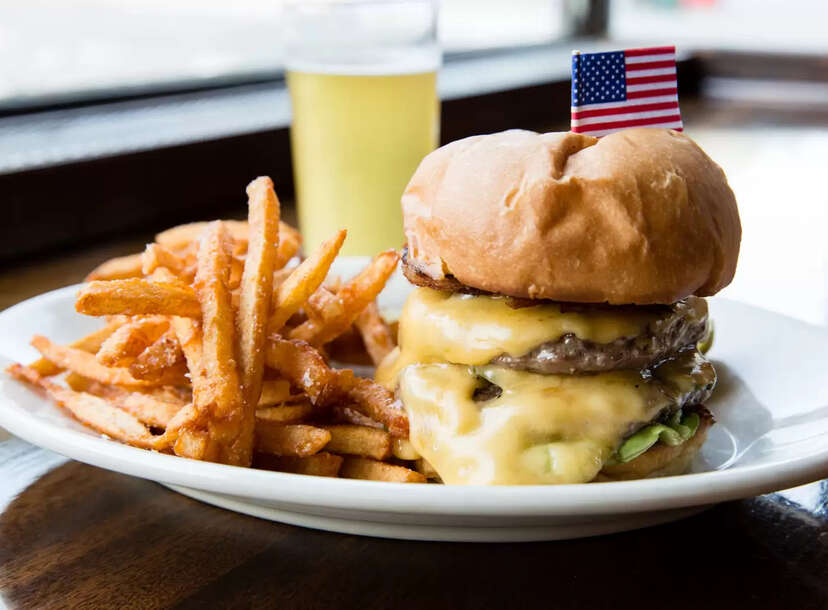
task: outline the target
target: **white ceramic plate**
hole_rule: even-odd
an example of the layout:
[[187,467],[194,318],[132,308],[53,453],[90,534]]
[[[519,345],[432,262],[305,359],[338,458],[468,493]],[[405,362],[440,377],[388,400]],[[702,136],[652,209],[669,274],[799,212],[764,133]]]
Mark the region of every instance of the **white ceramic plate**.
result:
[[[711,353],[721,380],[709,406],[718,420],[691,474],[663,479],[582,485],[478,487],[397,484],[321,478],[246,469],[194,461],[128,447],[102,438],[72,420],[48,401],[5,375],[0,375],[0,425],[29,442],[86,463],[159,482],[189,496],[236,511],[293,524],[354,534],[413,539],[483,541],[511,541],[571,538],[627,530],[681,518],[721,501],[747,497],[798,485],[828,476],[828,331],[747,305],[713,298],[710,303],[716,324],[716,343]],[[100,322],[74,313],[75,286],[39,296],[0,313],[0,367],[12,361],[30,361],[38,355],[27,345],[32,334],[42,333],[59,342],[68,342],[94,329]],[[384,307],[400,307],[408,289],[402,277],[395,277],[382,297]],[[362,258],[339,260],[333,272],[348,277],[365,263]]]

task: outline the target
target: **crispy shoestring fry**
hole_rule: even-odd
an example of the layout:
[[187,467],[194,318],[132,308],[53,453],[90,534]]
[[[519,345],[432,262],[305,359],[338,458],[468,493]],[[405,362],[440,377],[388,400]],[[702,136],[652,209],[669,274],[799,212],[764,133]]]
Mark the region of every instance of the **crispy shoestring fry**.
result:
[[[172,250],[177,250],[185,248],[198,241],[209,222],[195,222],[170,228],[156,235],[155,242]],[[285,223],[280,222],[279,229],[280,237],[278,253],[278,260],[282,262],[276,268],[284,266],[296,253],[301,243],[301,238],[298,231]],[[233,220],[225,220],[224,223],[233,240],[237,244],[247,244],[249,230],[247,221]]]
[[335,319],[346,314],[345,305],[337,296],[330,286],[320,286],[308,299],[305,308],[308,318],[315,323],[320,325],[324,325],[326,319]]
[[283,456],[261,453],[256,454],[254,458],[254,467],[305,475],[334,477],[338,476],[344,457],[323,451],[307,457]]
[[136,379],[153,380],[163,378],[168,370],[176,368],[184,373],[188,372],[183,352],[174,332],[170,330],[162,335],[140,353],[128,367],[130,372]]
[[276,253],[274,246],[278,246],[279,232],[280,205],[271,180],[265,176],[252,181],[247,188],[249,200],[249,233],[248,250],[243,273],[236,329],[238,337],[238,358],[247,415],[251,421],[253,411],[261,393],[264,368],[264,346],[272,295]]
[[[107,338],[121,326],[126,322],[126,318],[108,322],[105,326],[73,342],[70,347],[90,353],[96,353]],[[40,358],[28,366],[42,377],[47,377],[60,374],[64,369],[60,367],[51,361],[45,358]]]
[[97,361],[106,366],[126,366],[169,328],[169,320],[162,316],[151,316],[134,320],[120,327],[103,342],[96,355]]
[[31,341],[31,345],[37,349],[43,356],[62,368],[69,370],[102,383],[135,387],[142,387],[152,385],[148,382],[139,380],[132,377],[127,369],[106,367],[100,364],[92,354],[73,348],[57,345],[40,335],[35,335]]
[[255,449],[259,452],[283,456],[307,457],[320,451],[331,440],[331,434],[327,430],[309,425],[297,424],[284,424],[260,420],[256,428]]
[[198,270],[195,282],[196,293],[203,313],[202,324],[202,364],[206,378],[206,386],[199,388],[194,385],[194,400],[197,407],[210,409],[212,415],[221,419],[230,415],[241,405],[241,395],[234,351],[234,321],[227,282],[229,271],[229,237],[220,221],[209,224],[201,241],[198,257]]
[[40,387],[57,403],[72,413],[77,420],[107,436],[143,448],[156,448],[156,439],[136,417],[111,405],[104,399],[93,395],[68,389],[40,376],[32,369],[15,363],[9,367],[8,372],[18,379]]
[[147,276],[153,273],[157,269],[161,267],[168,269],[173,275],[183,280],[188,281],[192,280],[190,274],[192,271],[185,257],[180,256],[171,250],[159,244],[154,243],[147,245],[145,250],[141,255],[143,275]]
[[320,406],[330,404],[347,389],[352,381],[352,371],[333,370],[329,367],[320,353],[305,342],[293,340],[285,340],[275,334],[268,342],[266,348],[266,361],[269,366],[277,371],[292,384],[306,393],[313,404]]
[[273,312],[267,330],[271,333],[279,332],[291,316],[296,313],[320,285],[324,279],[346,236],[346,230],[341,230],[333,237],[324,243],[308,258],[299,265],[274,293],[273,304]]
[[330,341],[347,329],[366,306],[376,298],[393,272],[399,259],[399,254],[393,249],[380,254],[361,272],[342,287],[337,294],[337,300],[343,304],[342,310],[329,316],[323,313],[323,320],[319,321],[311,319],[290,332],[290,338],[303,340],[315,346],[320,346]]
[[285,404],[260,408],[256,410],[255,415],[256,419],[282,423],[297,423],[311,415],[313,412],[313,406],[308,402],[304,402],[299,404]]
[[191,287],[178,283],[164,283],[135,278],[126,280],[94,281],[87,284],[79,290],[75,306],[78,313],[96,316],[115,314],[140,315],[156,314],[161,315],[175,315],[198,318],[201,314],[199,302]]
[[334,422],[344,423],[377,428],[384,429],[382,424],[372,419],[355,409],[353,404],[338,404],[330,407]]
[[196,410],[206,423],[208,431],[208,439],[218,445],[217,450],[210,446],[205,449],[207,454],[224,463],[249,466],[252,459],[252,446],[248,443],[239,443],[244,424],[244,406],[235,357],[235,332],[234,315],[227,283],[229,278],[231,245],[229,235],[221,222],[217,221],[208,225],[203,234],[199,247],[195,289],[202,311],[202,345],[201,364],[205,374],[203,383],[193,383],[193,399]]
[[[155,236],[155,242],[172,250],[178,250],[190,246],[194,243],[198,242],[210,222],[203,221],[185,224],[170,228],[160,233]],[[235,242],[246,242],[248,231],[248,224],[246,220],[224,220],[222,222],[232,238]]]
[[84,378],[76,374],[69,374],[66,379],[70,388],[78,392],[85,392],[106,399],[114,406],[131,414],[144,424],[160,428],[165,428],[176,413],[184,407],[179,403],[171,403],[160,400],[147,393],[139,392],[131,392],[117,386],[104,385],[96,381]]
[[380,315],[378,307],[375,301],[368,304],[355,320],[355,325],[363,340],[366,348],[375,366],[379,365],[382,361],[396,346],[390,329]]
[[77,391],[82,391],[100,396],[105,398],[117,391],[128,391],[144,395],[161,402],[181,407],[191,403],[192,395],[189,388],[182,386],[159,386],[134,389],[127,389],[120,386],[110,386],[82,376],[76,373],[71,372],[66,375],[65,380],[69,387]]
[[[302,262],[293,262],[301,244],[299,232],[281,222],[278,198],[268,177],[260,177],[248,184],[248,220],[190,223],[159,233],[143,253],[107,261],[94,270],[76,298],[77,312],[104,317],[108,325],[64,347],[37,335],[31,341],[44,357],[28,367],[16,364],[8,369],[13,376],[42,389],[80,422],[126,444],[194,459],[313,475],[424,482],[424,474],[397,464],[415,464],[419,456],[406,440],[409,420],[392,394],[368,379],[355,378],[353,370],[334,368],[327,362],[378,363],[394,346],[393,332],[379,314],[375,300],[399,261],[395,251],[383,252],[348,282],[327,276],[347,234],[341,229]],[[46,379],[65,371],[68,388]]]
[[348,396],[353,402],[352,407],[370,418],[383,424],[394,437],[408,437],[409,421],[400,401],[395,398],[392,393],[385,388],[367,379],[356,379],[354,385],[348,391]]
[[386,463],[363,457],[345,457],[339,475],[346,478],[378,480],[393,482],[426,483],[426,477],[420,473],[401,466]]
[[281,403],[287,402],[293,398],[291,394],[290,383],[284,379],[277,379],[275,380],[267,380],[263,381],[260,395],[258,403],[258,408],[275,405]]
[[371,427],[343,424],[345,425],[331,425],[323,427],[331,434],[331,439],[325,447],[328,451],[336,453],[358,455],[379,460],[387,459],[391,454],[391,437],[386,431]]

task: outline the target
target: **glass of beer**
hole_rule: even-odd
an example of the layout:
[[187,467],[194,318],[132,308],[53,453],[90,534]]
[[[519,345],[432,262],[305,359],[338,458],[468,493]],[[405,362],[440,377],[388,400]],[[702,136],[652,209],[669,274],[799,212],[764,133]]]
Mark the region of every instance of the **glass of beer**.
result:
[[400,247],[403,241],[400,198],[409,179],[423,157],[439,144],[439,103],[436,80],[442,56],[436,39],[437,7],[433,0],[384,0],[308,1],[286,3],[284,14],[285,65],[292,106],[291,147],[300,228],[306,253],[344,226],[349,232],[342,252],[348,254],[374,254],[383,249]]

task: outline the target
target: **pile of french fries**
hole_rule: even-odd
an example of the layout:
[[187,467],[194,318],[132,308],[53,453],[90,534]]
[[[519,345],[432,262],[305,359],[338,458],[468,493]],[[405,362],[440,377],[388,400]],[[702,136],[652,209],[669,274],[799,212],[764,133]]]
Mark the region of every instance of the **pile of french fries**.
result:
[[[404,482],[426,482],[408,440],[408,420],[401,405],[388,390],[346,368],[331,367],[331,356],[348,351],[376,364],[395,346],[393,331],[378,312],[376,298],[395,269],[399,256],[393,249],[379,254],[365,269],[345,283],[327,274],[347,234],[341,230],[299,263],[300,237],[296,230],[280,221],[280,206],[270,178],[259,177],[247,186],[249,221],[218,221],[177,226],[159,234],[143,253],[111,260],[94,269],[76,297],[76,311],[105,319],[105,326],[66,347],[39,335],[30,341],[43,357],[28,366],[13,364],[8,371],[18,379],[38,387],[79,421],[106,436],[132,446],[199,460],[305,474]],[[65,372],[64,385],[54,379]]]

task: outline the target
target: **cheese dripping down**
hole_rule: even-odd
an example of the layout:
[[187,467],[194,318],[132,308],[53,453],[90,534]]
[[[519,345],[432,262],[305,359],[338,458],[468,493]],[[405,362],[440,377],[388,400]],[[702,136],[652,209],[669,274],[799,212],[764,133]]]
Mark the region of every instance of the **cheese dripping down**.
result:
[[[448,294],[420,287],[409,298],[400,318],[400,347],[377,369],[377,380],[396,391],[410,416],[410,443],[437,471],[446,484],[555,484],[588,482],[594,478],[629,433],[677,404],[697,387],[691,373],[704,359],[693,349],[644,378],[639,371],[625,370],[589,375],[541,375],[486,364],[500,353],[522,354],[542,343],[570,333],[599,344],[641,333],[654,316],[649,313],[612,312],[562,313],[556,304],[513,309],[502,298]],[[484,380],[501,388],[500,396],[481,402],[473,396]]]

